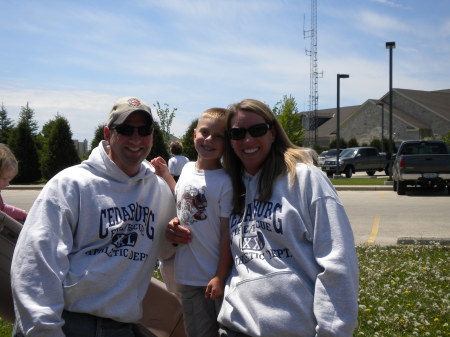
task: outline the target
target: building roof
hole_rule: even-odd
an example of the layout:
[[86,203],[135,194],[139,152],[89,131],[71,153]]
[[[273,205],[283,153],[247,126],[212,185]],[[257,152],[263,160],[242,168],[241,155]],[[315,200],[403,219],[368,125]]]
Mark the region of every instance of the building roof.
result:
[[[425,91],[406,89],[393,89],[397,93],[405,97],[426,109],[431,111],[450,121],[450,89],[439,90],[435,91]],[[381,100],[387,104],[389,102],[388,93],[383,96]]]
[[[450,89],[446,89],[433,91],[426,91],[406,89],[398,89],[393,89],[396,93],[421,106],[425,109],[438,115],[445,119],[450,121]],[[336,112],[336,108],[317,110],[317,117],[329,118],[330,119],[317,128],[317,134],[318,138],[327,137],[336,133],[336,120],[334,119]],[[361,105],[345,107],[340,107],[340,121],[341,125],[352,115],[367,104],[374,104],[381,102],[385,104],[385,111],[389,109],[389,91],[379,100],[373,99],[369,99]],[[429,129],[432,127],[399,109],[393,107],[393,116],[402,120],[412,127],[419,129]],[[303,112],[305,115],[309,112]]]

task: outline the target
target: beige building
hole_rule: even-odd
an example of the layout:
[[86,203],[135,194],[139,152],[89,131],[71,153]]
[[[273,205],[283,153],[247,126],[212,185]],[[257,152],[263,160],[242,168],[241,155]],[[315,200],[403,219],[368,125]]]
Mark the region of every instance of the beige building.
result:
[[[392,97],[393,117],[392,137],[395,143],[410,139],[438,138],[450,131],[450,89],[434,91],[424,91],[404,89],[393,89]],[[389,139],[389,91],[378,100],[374,99],[369,99],[361,105],[345,107],[340,107],[340,137],[347,141],[354,137],[359,144],[369,143],[374,139],[380,139],[382,128],[382,110],[384,110],[384,138]],[[336,108],[317,111],[317,128],[315,132],[311,129],[309,139],[317,138],[317,144],[324,147],[328,146],[330,142],[336,138]]]

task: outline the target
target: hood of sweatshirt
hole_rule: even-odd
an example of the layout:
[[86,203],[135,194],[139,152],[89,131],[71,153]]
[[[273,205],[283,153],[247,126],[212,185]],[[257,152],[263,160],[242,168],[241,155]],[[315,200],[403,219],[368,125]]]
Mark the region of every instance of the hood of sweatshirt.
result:
[[121,170],[111,159],[108,154],[110,150],[110,147],[107,141],[102,140],[98,146],[94,148],[90,155],[88,159],[81,163],[90,167],[97,172],[101,176],[112,180],[118,182],[128,182],[136,180],[145,179],[151,176],[155,173],[154,167],[146,160],[142,162],[139,172],[135,176],[131,177]]

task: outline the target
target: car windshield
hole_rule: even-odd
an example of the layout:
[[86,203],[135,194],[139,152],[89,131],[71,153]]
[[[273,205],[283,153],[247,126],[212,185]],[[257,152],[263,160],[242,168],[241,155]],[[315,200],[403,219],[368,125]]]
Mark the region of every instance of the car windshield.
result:
[[353,149],[346,149],[344,150],[340,153],[340,157],[352,157],[356,154],[357,150]]

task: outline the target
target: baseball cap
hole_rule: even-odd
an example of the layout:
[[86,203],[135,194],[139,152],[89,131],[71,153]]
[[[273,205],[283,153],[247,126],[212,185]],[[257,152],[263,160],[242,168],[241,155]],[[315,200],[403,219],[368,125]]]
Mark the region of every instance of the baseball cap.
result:
[[109,114],[108,123],[109,127],[113,125],[119,125],[123,123],[130,114],[137,111],[141,111],[146,113],[149,120],[151,124],[153,121],[151,110],[149,106],[143,101],[135,97],[123,97],[115,102]]

